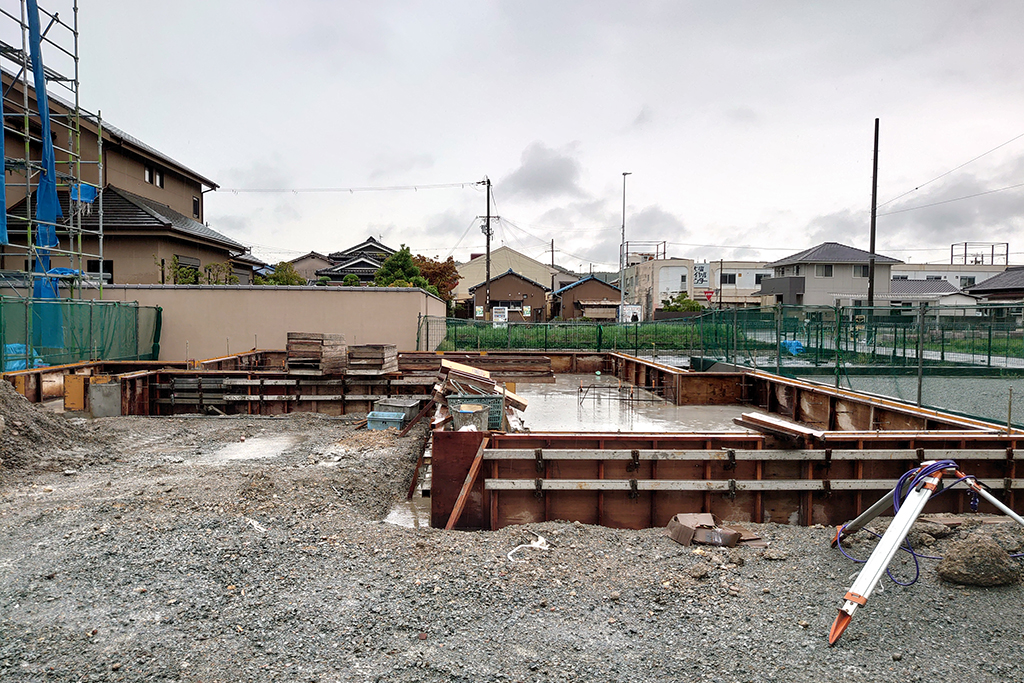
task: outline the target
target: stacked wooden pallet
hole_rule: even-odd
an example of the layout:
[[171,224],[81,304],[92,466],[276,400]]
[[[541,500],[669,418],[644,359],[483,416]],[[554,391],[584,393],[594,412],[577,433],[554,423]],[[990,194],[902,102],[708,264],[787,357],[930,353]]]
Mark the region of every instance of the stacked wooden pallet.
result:
[[398,357],[396,344],[368,344],[351,346],[348,350],[348,375],[379,375],[398,372]]
[[287,332],[286,367],[288,372],[299,372],[323,374],[343,373],[348,364],[348,348],[343,334],[332,333]]

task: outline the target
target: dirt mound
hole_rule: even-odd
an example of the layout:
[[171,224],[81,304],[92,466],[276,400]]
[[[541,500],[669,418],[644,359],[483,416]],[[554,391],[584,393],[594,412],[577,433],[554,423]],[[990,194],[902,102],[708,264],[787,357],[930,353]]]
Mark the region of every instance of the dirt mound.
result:
[[71,423],[63,417],[31,403],[18,393],[9,382],[0,380],[0,417],[3,423],[0,439],[0,469],[38,469],[49,470],[80,466],[87,461],[86,445],[90,440],[87,431]]

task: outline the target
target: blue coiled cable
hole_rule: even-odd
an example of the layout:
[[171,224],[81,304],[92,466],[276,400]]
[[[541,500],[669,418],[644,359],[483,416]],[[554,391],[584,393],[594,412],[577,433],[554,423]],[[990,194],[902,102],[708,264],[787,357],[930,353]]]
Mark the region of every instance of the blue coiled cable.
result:
[[[893,492],[893,501],[894,515],[898,512],[907,495],[917,487],[924,479],[944,470],[950,469],[959,470],[957,463],[952,460],[940,460],[919,468],[909,470],[900,477]],[[915,576],[908,582],[904,583],[895,578],[887,567],[886,573],[893,582],[901,586],[910,586],[918,581],[920,574],[920,568],[919,559],[941,560],[943,557],[924,555],[916,552],[907,538],[899,548],[908,553],[914,558],[915,568]],[[973,475],[965,475],[946,487],[932,493],[929,499],[938,496],[960,483],[969,479],[977,481]],[[865,563],[868,561],[855,558],[843,550],[841,541],[836,544],[846,558],[857,563]],[[972,491],[971,509],[977,512],[978,500],[978,494]],[[877,538],[882,537],[875,532],[864,529]],[[1024,556],[1024,553],[1010,555],[1015,558]]]

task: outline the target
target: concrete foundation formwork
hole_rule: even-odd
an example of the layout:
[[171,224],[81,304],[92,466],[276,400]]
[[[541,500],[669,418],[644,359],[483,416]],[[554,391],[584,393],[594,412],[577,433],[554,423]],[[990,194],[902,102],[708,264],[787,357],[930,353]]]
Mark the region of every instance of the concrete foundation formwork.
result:
[[[87,402],[88,386],[99,383],[120,385],[121,415],[168,415],[200,412],[271,415],[302,411],[336,415],[370,412],[374,401],[388,397],[427,397],[432,392],[441,358],[457,357],[460,362],[479,362],[504,381],[548,381],[549,373],[606,373],[643,388],[676,405],[728,405],[750,410],[735,420],[743,429],[702,433],[564,432],[525,433],[433,431],[431,517],[434,526],[474,529],[557,519],[627,528],[661,526],[679,512],[709,512],[734,521],[837,524],[851,519],[892,489],[900,475],[925,460],[952,459],[991,488],[1004,503],[1017,510],[1015,452],[1024,432],[1002,425],[758,371],[710,373],[688,371],[618,353],[565,352],[498,354],[399,353],[399,371],[374,377],[331,374],[288,373],[282,351],[256,351],[195,363],[87,363],[9,373],[4,376],[32,401],[63,397],[68,410]],[[957,491],[938,497],[931,509],[958,512],[968,509],[968,495]]]

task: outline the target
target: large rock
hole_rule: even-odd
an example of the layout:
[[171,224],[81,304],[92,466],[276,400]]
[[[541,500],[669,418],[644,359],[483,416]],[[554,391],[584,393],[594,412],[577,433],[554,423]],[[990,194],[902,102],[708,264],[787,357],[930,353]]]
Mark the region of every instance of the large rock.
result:
[[937,567],[937,572],[942,579],[957,584],[984,586],[996,586],[1012,584],[1020,581],[1020,571],[1018,565],[1003,548],[987,535],[976,534],[965,540],[951,544],[944,557]]

